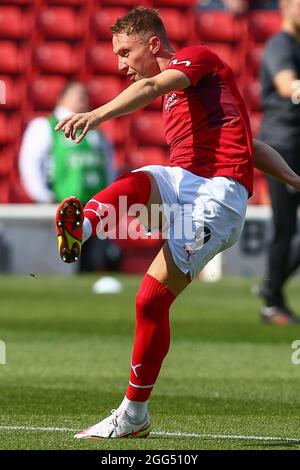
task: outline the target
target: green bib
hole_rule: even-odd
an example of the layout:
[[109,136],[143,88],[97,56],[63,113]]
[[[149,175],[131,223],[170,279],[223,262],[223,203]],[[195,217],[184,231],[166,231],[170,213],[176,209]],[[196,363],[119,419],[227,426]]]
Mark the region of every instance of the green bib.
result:
[[[93,195],[107,186],[106,156],[101,148],[95,148],[86,136],[78,145],[71,139],[66,139],[62,132],[57,132],[53,129],[59,121],[53,116],[49,116],[48,119],[51,127],[53,139],[52,154],[51,188],[58,202],[65,198],[73,195],[79,198],[84,205]],[[91,134],[96,131],[90,131]]]

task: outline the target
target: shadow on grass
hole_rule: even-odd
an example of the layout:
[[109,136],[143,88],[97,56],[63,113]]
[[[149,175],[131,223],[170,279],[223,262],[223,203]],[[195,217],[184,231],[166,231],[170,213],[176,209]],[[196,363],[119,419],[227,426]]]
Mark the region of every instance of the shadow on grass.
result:
[[300,448],[300,439],[290,438],[296,440],[290,441],[284,439],[286,438],[279,438],[275,441],[267,438],[263,441],[260,439],[251,439],[235,437],[208,436],[176,435],[167,435],[157,434],[154,432],[149,435],[147,439],[155,441],[156,440],[180,440],[184,439],[193,440],[201,442],[213,442],[211,441],[220,442],[237,443],[241,444],[246,447],[253,448],[261,447],[266,448],[275,448],[279,447],[290,448]]

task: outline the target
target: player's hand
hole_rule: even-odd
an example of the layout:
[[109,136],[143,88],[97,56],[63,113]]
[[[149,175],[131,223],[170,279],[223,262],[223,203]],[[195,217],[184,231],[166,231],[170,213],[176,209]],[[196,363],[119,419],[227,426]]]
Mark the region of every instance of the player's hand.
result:
[[[98,120],[95,111],[83,113],[74,114],[63,119],[55,126],[55,131],[62,130],[67,138],[71,136],[72,140],[75,140],[76,143],[80,143],[90,129],[94,129],[98,124]],[[80,135],[76,136],[78,130],[82,131]]]

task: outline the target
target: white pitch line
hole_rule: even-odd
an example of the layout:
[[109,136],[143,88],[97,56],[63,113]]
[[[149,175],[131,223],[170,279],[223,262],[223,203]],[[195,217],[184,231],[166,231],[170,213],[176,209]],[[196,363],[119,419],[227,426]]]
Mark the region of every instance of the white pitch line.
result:
[[[172,432],[159,431],[157,432],[151,432],[151,435],[159,436],[164,437],[175,437],[194,438],[205,439],[244,440],[271,441],[279,441],[300,443],[300,438],[277,437],[267,436],[228,435],[216,434],[198,434],[194,433]],[[13,430],[36,431],[49,431],[72,432],[76,433],[80,431],[78,429],[58,427],[44,427],[22,426],[0,426],[0,430]]]
[[55,427],[42,427],[24,426],[0,426],[0,430],[16,430],[35,431],[53,431],[72,432],[78,432],[78,430],[73,429],[69,428]]

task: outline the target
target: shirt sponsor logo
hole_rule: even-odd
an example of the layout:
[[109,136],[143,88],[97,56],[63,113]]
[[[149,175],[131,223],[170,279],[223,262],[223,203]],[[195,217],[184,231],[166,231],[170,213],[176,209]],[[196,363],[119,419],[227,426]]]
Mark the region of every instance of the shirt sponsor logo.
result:
[[166,97],[165,107],[165,111],[169,113],[171,109],[179,100],[179,98],[175,92],[171,93],[173,94],[167,94]]

